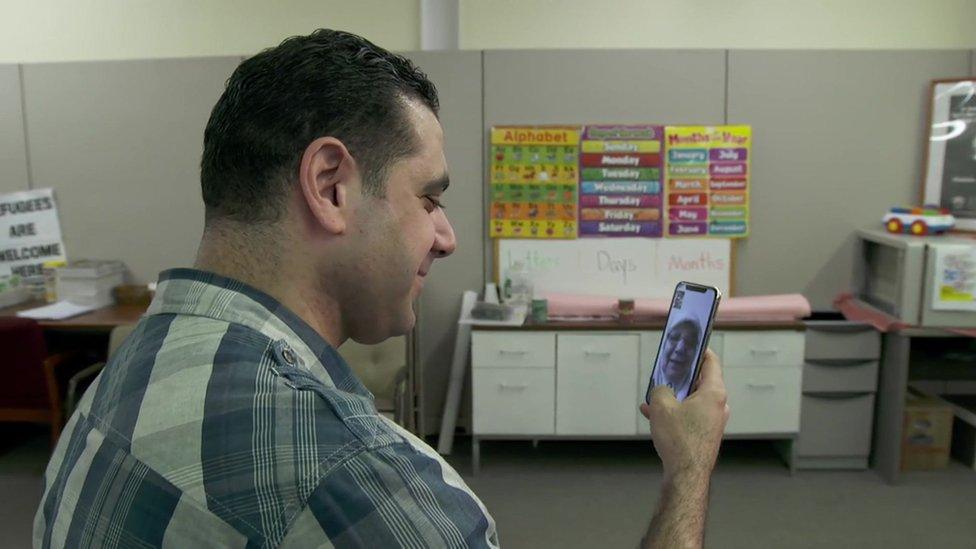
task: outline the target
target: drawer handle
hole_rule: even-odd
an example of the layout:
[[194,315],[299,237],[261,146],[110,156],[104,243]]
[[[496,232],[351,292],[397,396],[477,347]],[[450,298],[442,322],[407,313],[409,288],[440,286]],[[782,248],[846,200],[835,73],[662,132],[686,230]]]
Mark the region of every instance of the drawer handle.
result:
[[845,400],[862,399],[865,397],[871,396],[875,393],[861,391],[859,392],[815,392],[803,393],[805,397],[809,397],[817,399],[830,400]]
[[776,387],[776,383],[747,383],[747,387],[751,389],[764,390],[770,390]]
[[779,349],[751,349],[751,354],[755,356],[771,356],[779,354]]
[[601,352],[585,350],[583,354],[587,357],[593,357],[608,358],[613,354],[610,352]]
[[869,365],[878,362],[878,359],[806,359],[806,362],[816,365],[831,367],[851,367],[863,365]]
[[499,383],[498,386],[500,390],[523,391],[529,386],[526,384],[519,384]]
[[523,350],[507,350],[501,349],[503,350],[498,350],[498,354],[504,356],[523,356],[528,354],[530,352]]

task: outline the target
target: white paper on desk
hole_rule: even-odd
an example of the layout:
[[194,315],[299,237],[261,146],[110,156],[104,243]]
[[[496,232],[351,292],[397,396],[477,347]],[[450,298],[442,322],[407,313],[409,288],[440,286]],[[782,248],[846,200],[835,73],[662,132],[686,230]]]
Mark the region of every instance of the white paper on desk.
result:
[[17,317],[29,318],[37,320],[60,320],[69,318],[93,311],[97,308],[93,306],[79,305],[66,301],[60,301],[52,304],[22,311],[17,313]]

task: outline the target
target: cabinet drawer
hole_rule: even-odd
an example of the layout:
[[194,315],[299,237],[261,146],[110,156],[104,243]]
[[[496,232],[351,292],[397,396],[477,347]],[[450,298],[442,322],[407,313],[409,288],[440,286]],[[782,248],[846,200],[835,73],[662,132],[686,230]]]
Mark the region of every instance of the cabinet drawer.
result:
[[874,394],[860,395],[804,395],[802,401],[801,428],[797,443],[797,451],[799,456],[867,456],[870,450],[873,418]]
[[493,332],[483,332],[475,331],[472,335],[472,367],[476,369],[482,367],[518,367],[553,368],[555,363],[555,333]]
[[472,371],[473,415],[473,433],[478,434],[554,434],[555,387],[555,370],[536,368],[480,368]]
[[803,332],[789,331],[759,331],[755,332],[725,332],[722,352],[723,364],[730,367],[773,366],[795,365],[799,366],[803,362],[804,336]]
[[871,327],[858,324],[844,323],[807,323],[805,357],[809,359],[877,359],[880,355],[880,334]]
[[634,386],[638,384],[638,367],[640,344],[640,335],[564,335],[558,335],[556,384],[557,390],[556,415],[556,434],[593,435],[635,434],[634,411],[639,403],[633,399]]
[[725,378],[731,415],[726,430],[727,434],[795,433],[799,428],[801,393],[801,365],[773,368],[759,366],[732,368],[725,370]]
[[875,392],[877,387],[878,365],[878,360],[814,359],[809,359],[804,363],[803,382],[803,392]]

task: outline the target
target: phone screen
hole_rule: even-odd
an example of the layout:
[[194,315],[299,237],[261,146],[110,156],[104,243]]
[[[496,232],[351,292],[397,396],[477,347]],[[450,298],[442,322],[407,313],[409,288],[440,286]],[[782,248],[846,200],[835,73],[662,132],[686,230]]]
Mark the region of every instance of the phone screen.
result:
[[658,385],[666,385],[672,388],[678,401],[682,401],[691,393],[709,338],[713,319],[720,295],[717,289],[713,287],[682,282],[677,285],[652,372],[645,399],[649,403],[651,390]]

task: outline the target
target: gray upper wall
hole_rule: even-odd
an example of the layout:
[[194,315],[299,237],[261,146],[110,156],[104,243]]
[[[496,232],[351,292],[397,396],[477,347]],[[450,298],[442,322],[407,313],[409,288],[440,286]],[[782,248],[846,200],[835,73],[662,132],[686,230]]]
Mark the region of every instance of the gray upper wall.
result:
[[24,129],[24,120],[22,106],[21,83],[18,65],[0,65],[0,193],[27,190],[29,186],[28,165]]
[[930,80],[965,73],[970,59],[968,50],[878,52],[854,51],[731,51],[729,62],[728,122],[753,125],[751,210],[752,222],[751,235],[738,246],[736,291],[740,295],[800,292],[806,295],[816,310],[829,308],[837,293],[848,290],[853,258],[853,229],[878,223],[889,206],[918,204]]
[[410,52],[405,54],[427,73],[438,89],[441,103],[440,117],[445,137],[445,152],[451,182],[448,191],[444,194],[445,212],[454,227],[458,247],[453,255],[436,261],[429,274],[418,307],[419,313],[416,333],[418,381],[421,431],[430,432],[439,425],[448,380],[462,293],[466,290],[478,290],[484,286],[483,243],[485,223],[483,215],[484,199],[483,161],[485,157],[482,133],[482,52]]
[[136,282],[154,281],[163,268],[192,265],[203,227],[203,205],[200,197],[199,172],[203,132],[211,110],[223,88],[223,83],[240,61],[239,57],[213,58],[24,65],[23,71],[27,126],[34,188],[54,187],[68,256],[74,258],[119,258],[127,264]]

